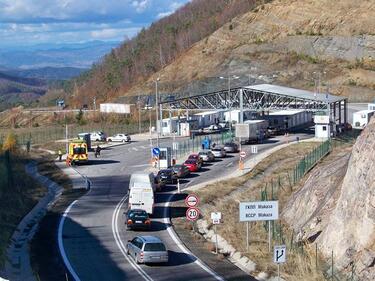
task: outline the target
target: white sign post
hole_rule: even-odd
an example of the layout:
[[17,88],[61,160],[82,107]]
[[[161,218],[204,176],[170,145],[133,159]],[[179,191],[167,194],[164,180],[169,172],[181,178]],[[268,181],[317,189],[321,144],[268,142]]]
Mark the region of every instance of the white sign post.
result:
[[277,264],[278,266],[278,280],[280,280],[280,264],[286,262],[286,245],[278,245],[280,246],[275,246],[274,249],[273,258],[273,262]]
[[216,238],[215,249],[216,247],[216,254],[218,254],[218,247],[217,230],[217,225],[220,224],[220,223],[222,216],[221,212],[212,212],[211,214],[211,218],[214,225],[214,230]]
[[251,146],[251,153],[253,154],[257,154],[258,152],[258,147],[256,146]]
[[[240,218],[240,222],[263,221],[268,221],[269,235],[268,239],[269,241],[269,253],[271,250],[271,220],[278,220],[279,216],[278,205],[278,201],[258,201],[256,202],[240,202],[239,211]],[[249,237],[248,230],[248,225],[247,228],[247,250],[248,248],[248,241]]]

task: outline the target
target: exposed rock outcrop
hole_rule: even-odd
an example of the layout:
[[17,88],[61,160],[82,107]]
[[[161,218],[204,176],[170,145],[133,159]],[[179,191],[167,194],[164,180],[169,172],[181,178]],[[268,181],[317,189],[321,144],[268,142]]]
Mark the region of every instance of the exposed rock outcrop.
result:
[[375,117],[358,138],[351,152],[345,150],[334,156],[318,168],[314,169],[302,188],[293,196],[284,210],[282,215],[298,234],[298,239],[317,243],[320,251],[329,258],[333,250],[336,267],[343,269],[351,269],[353,264],[357,275],[362,280],[375,280]]

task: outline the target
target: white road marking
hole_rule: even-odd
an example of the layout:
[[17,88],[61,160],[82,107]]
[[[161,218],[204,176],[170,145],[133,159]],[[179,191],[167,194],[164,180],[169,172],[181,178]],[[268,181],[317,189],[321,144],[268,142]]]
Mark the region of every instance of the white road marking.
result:
[[131,148],[135,151],[137,151],[139,150],[135,147]]
[[231,162],[229,163],[224,167],[229,167],[233,165],[233,162]]
[[121,252],[125,258],[131,265],[141,276],[144,280],[149,281],[153,281],[153,280],[139,265],[128,256],[126,252],[126,248],[121,239],[118,228],[118,218],[121,208],[128,196],[129,195],[125,195],[118,204],[115,209],[113,213],[112,220],[112,230],[115,241]]
[[193,262],[203,269],[217,280],[221,281],[225,280],[219,275],[213,271],[199,260],[196,256],[191,253],[185,246],[177,237],[175,233],[172,229],[170,218],[168,217],[167,212],[171,200],[174,195],[175,194],[171,194],[168,199],[166,203],[164,205],[165,209],[164,210],[164,223],[165,223],[167,227],[167,231],[175,243],[180,249],[183,252],[188,255],[193,256],[196,260]]
[[63,243],[62,234],[64,223],[67,216],[70,210],[73,206],[78,200],[76,200],[72,202],[64,212],[60,220],[58,230],[58,242],[59,250],[65,264],[65,265],[75,281],[80,281],[80,279],[75,271],[72,266],[66,254]]
[[146,167],[151,165],[149,164],[141,164],[139,165],[134,165],[129,167]]

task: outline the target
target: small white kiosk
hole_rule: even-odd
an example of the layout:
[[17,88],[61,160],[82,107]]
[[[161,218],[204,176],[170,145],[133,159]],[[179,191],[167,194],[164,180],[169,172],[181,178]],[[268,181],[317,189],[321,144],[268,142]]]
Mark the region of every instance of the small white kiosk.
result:
[[314,116],[315,130],[315,137],[318,138],[324,139],[328,139],[330,138],[331,130],[330,121],[330,117],[327,115],[316,115]]
[[168,168],[172,166],[172,152],[171,147],[160,147],[160,152],[159,156],[160,168]]

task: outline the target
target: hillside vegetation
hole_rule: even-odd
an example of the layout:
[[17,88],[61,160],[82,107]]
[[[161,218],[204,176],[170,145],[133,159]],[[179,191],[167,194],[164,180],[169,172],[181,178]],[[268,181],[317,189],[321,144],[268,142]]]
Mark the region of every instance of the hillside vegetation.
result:
[[[268,2],[269,1],[247,0],[194,0],[178,10],[173,14],[154,23],[148,29],[142,29],[139,34],[135,38],[123,43],[120,47],[113,49],[101,62],[97,64],[88,72],[82,75],[67,86],[66,90],[71,93],[79,92],[88,97],[96,96],[100,100],[106,100],[119,95],[140,81],[141,81],[158,71],[172,62],[187,50],[195,43],[209,35],[236,16],[240,15],[252,9],[260,3]],[[76,103],[80,102],[77,97]]]
[[5,74],[0,72],[0,111],[12,106],[22,105],[24,104],[28,105],[33,102],[39,99],[40,96],[44,95],[47,89],[46,82],[39,79],[27,78],[22,78]]
[[375,13],[375,2],[343,0],[339,1],[323,0],[283,0],[261,5],[246,14],[239,16],[196,44],[172,63],[153,76],[145,83],[139,83],[125,94],[132,95],[152,90],[149,83],[156,77],[161,77],[161,90],[168,91],[204,92],[216,87],[222,88],[226,85],[217,77],[232,74],[241,76],[237,84],[272,83],[313,90],[317,86],[320,72],[321,91],[329,90],[335,94],[348,96],[350,101],[369,101],[375,98],[375,28],[373,17]]
[[146,30],[142,30],[138,36],[107,55],[104,60],[84,76],[72,83],[69,92],[81,93],[85,96],[96,96],[103,100],[112,100],[119,96],[138,95],[154,91],[152,81],[161,76],[160,87],[161,92],[203,92],[218,88],[226,88],[225,81],[217,78],[220,76],[234,74],[242,77],[233,84],[273,83],[313,90],[318,85],[319,75],[321,82],[320,91],[330,91],[335,94],[348,96],[351,101],[367,101],[375,99],[375,51],[373,47],[375,43],[375,22],[372,16],[375,12],[374,1],[358,1],[344,0],[340,1],[320,0],[284,0],[276,1],[194,1],[170,16],[159,21]]

